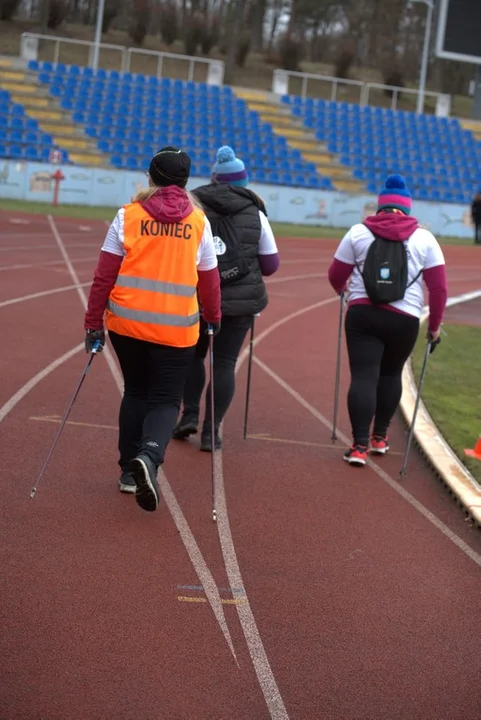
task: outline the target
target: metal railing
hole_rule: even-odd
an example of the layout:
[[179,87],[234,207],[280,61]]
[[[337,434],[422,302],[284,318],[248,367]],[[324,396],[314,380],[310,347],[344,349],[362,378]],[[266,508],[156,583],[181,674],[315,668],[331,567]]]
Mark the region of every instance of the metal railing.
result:
[[[421,94],[419,90],[411,88],[387,85],[380,83],[369,82],[364,84],[362,100],[361,104],[366,106],[370,104],[371,89],[376,89],[384,92],[388,90],[392,92],[391,105],[392,110],[398,110],[398,99],[400,94],[409,94],[417,97]],[[444,94],[430,91],[424,91],[422,94],[426,97],[432,97],[436,99],[436,105],[446,97]]]
[[[61,62],[61,44],[88,47],[88,65],[93,66],[93,51],[95,43],[91,41],[87,41],[25,32],[21,36],[20,56],[25,59],[32,60],[38,60],[38,40],[53,42],[54,48],[52,62],[56,64]],[[100,43],[99,48],[107,50],[112,50],[120,53],[121,57],[120,64],[120,69],[123,70],[127,48],[119,45],[104,43]]]
[[[225,64],[222,60],[197,57],[185,55],[104,43],[99,43],[99,51],[112,51],[120,54],[119,61],[113,63],[116,69],[122,72],[133,72],[136,56],[142,56],[154,59],[155,63],[144,61],[137,72],[141,74],[153,74],[160,78],[165,67],[165,61],[186,64],[187,68],[187,79],[192,82],[196,77],[196,66],[207,67],[207,72],[202,74],[202,80],[212,85],[223,85]],[[56,64],[62,61],[61,54],[62,46],[70,45],[88,48],[87,65],[93,67],[94,42],[25,32],[21,36],[20,56],[27,60],[38,60],[39,48],[39,41],[45,41],[53,43],[53,55],[52,62]],[[84,64],[85,59],[81,59],[76,63],[70,58],[69,64]]]
[[[400,94],[418,96],[422,92],[417,89],[356,80],[346,79],[316,74],[278,69],[273,71],[272,92],[279,95],[295,94],[305,99],[308,95],[308,85],[311,81],[311,88],[314,97],[322,97],[312,89],[312,83],[328,84],[330,88],[330,100],[335,101],[339,99],[339,89],[348,90],[354,87],[358,90],[353,98],[350,92],[349,102],[356,103],[365,106],[371,104],[377,104],[372,102],[373,90],[379,90],[383,92],[390,91],[392,95],[390,105],[393,110],[398,109]],[[436,114],[449,116],[451,107],[451,96],[443,93],[423,91],[423,96],[436,98]],[[298,88],[300,84],[299,93],[289,89],[291,78],[301,81],[296,83]]]
[[176,62],[181,61],[185,61],[188,65],[188,81],[193,81],[195,78],[195,65],[203,65],[207,66],[207,81],[212,80],[214,75],[217,73],[217,82],[211,84],[223,85],[225,63],[223,61],[165,52],[134,48],[126,48],[126,62],[125,71],[132,72],[132,64],[133,56],[138,55],[143,55],[157,58],[156,69],[156,75],[158,78],[162,77],[162,71],[165,59],[170,59]]
[[278,94],[289,94],[289,77],[301,79],[299,95],[304,98],[307,96],[308,84],[309,80],[324,83],[330,84],[330,101],[337,101],[339,87],[355,87],[359,88],[359,101],[361,105],[363,89],[365,84],[363,81],[339,78],[310,73],[299,72],[295,71],[287,71],[280,69],[276,69],[273,73],[272,92]]

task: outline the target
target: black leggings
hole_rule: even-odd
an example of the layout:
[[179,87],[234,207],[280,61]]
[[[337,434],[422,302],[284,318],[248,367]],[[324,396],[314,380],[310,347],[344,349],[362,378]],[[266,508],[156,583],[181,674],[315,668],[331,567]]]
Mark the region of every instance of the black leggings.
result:
[[[235,393],[235,365],[246,335],[252,324],[252,316],[223,316],[219,333],[214,337],[214,416],[215,428],[218,428],[228,409]],[[184,408],[184,414],[198,418],[200,407],[200,401],[206,379],[205,360],[209,346],[209,337],[204,333],[205,323],[201,320],[200,336],[196,347],[194,356],[185,385],[183,402]],[[203,426],[204,430],[211,431],[210,381],[206,393],[207,402]]]
[[481,244],[481,221],[476,221],[475,226],[475,244]]
[[348,394],[348,409],[352,428],[353,442],[365,446],[369,444],[371,424],[374,418],[373,434],[384,437],[400,401],[402,392],[402,371],[405,363],[414,348],[419,329],[419,320],[415,317],[367,305],[354,305],[347,310],[345,321],[345,328],[351,375],[351,382]]
[[193,356],[195,346],[181,348],[151,343],[109,331],[109,338],[117,355],[123,376],[125,389],[119,412],[119,464],[122,470],[127,470],[129,461],[140,453],[148,455],[157,466],[163,463],[166,448],[171,438],[180,406],[185,379]]

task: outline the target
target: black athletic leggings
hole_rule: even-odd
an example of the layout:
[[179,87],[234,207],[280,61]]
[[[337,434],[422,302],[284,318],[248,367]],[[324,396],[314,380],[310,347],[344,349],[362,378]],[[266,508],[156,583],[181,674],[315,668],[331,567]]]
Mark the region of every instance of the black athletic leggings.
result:
[[481,244],[481,221],[477,220],[474,227],[475,231],[475,244]]
[[[235,391],[235,365],[247,333],[252,325],[252,315],[249,316],[223,316],[219,333],[214,337],[214,401],[215,429],[219,426],[225,415],[232,401]],[[200,411],[200,402],[206,379],[205,359],[209,348],[209,339],[204,330],[206,326],[205,322],[201,319],[199,339],[185,385],[183,401],[184,409],[184,414],[197,419]],[[203,429],[207,431],[211,429],[210,381],[207,386],[206,395],[207,400],[203,425]]]
[[414,347],[419,329],[419,320],[415,317],[368,305],[354,305],[347,310],[345,321],[345,328],[351,375],[351,382],[348,394],[348,409],[352,428],[353,442],[365,446],[369,444],[371,424],[374,418],[373,434],[384,437],[400,401],[402,390],[402,382],[401,378],[403,367]]
[[122,470],[126,470],[130,461],[139,453],[147,454],[157,466],[163,463],[166,448],[171,438],[180,406],[186,377],[194,354],[194,346],[183,348],[173,347],[144,341],[109,331],[109,337],[118,358],[123,376],[125,389],[119,412],[119,464]]

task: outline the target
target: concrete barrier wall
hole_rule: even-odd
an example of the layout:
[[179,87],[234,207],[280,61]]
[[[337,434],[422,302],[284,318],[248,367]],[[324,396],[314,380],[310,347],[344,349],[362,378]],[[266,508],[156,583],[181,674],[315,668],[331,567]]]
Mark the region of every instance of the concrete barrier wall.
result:
[[[59,167],[65,177],[60,186],[59,203],[110,207],[114,209],[129,201],[138,189],[147,185],[146,173],[138,172],[56,165],[0,159],[0,198],[49,203],[53,200],[54,184],[51,176]],[[265,200],[270,220],[278,222],[346,228],[375,212],[376,196],[368,194],[359,195],[253,183],[249,186]],[[469,206],[455,204],[414,201],[413,214],[436,235],[472,238],[473,234]],[[188,185],[189,190],[209,182],[208,178],[192,177]]]

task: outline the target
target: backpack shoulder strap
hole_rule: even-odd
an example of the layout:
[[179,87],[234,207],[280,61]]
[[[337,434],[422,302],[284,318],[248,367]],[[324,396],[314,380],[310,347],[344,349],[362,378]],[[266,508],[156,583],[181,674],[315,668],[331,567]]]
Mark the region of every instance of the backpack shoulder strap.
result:
[[[383,238],[375,233],[364,223],[358,223],[365,226],[368,231],[373,235],[374,239],[373,240],[373,244],[376,240],[380,239],[384,239]],[[355,261],[355,266],[358,270],[361,275],[362,275],[363,271],[360,266],[358,262]],[[368,247],[367,251],[368,253],[372,243]],[[366,252],[366,256],[367,258],[367,254]]]

